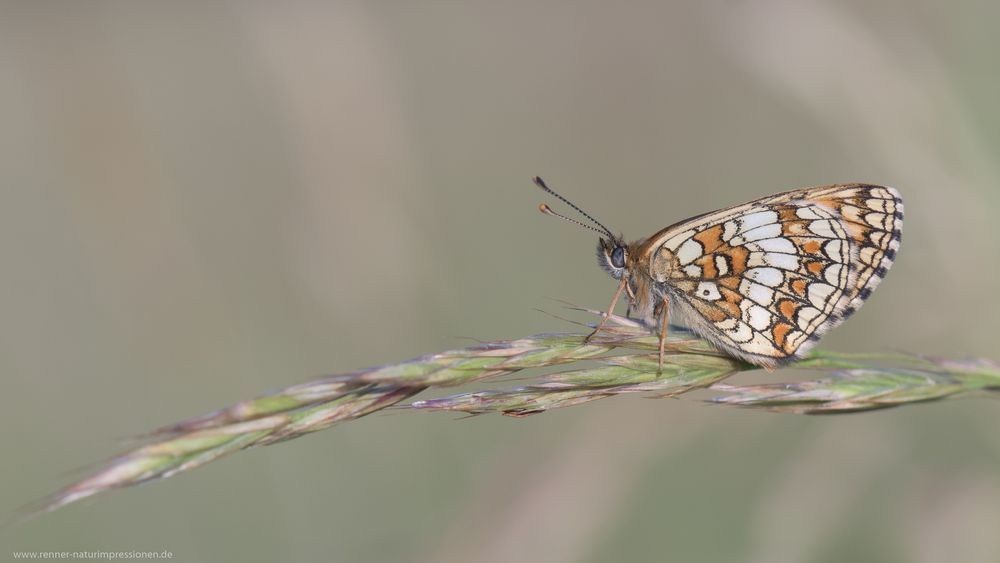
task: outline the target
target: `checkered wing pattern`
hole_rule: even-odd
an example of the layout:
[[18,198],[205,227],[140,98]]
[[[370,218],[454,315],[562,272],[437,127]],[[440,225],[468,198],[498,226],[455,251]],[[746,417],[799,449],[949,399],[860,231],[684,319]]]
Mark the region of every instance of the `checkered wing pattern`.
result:
[[672,266],[659,282],[673,310],[682,314],[694,330],[730,354],[756,364],[773,367],[802,356],[821,335],[844,320],[862,305],[885,275],[899,248],[904,205],[896,189],[869,184],[844,184],[795,190],[702,216],[671,226],[647,240],[643,246],[651,252],[669,253]]

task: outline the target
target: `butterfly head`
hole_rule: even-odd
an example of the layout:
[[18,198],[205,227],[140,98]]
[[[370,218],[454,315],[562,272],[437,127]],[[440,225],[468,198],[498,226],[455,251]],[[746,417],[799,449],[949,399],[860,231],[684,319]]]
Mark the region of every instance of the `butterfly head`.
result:
[[628,247],[620,237],[609,236],[609,238],[601,237],[598,242],[597,251],[598,264],[610,275],[619,281],[627,273],[630,263],[630,256]]

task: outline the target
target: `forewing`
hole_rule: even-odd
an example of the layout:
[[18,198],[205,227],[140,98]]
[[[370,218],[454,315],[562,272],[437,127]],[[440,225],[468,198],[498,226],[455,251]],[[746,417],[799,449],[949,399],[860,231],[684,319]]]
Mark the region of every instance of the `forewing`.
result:
[[904,208],[902,200],[898,192],[893,188],[867,184],[851,184],[813,189],[814,193],[810,194],[811,200],[834,211],[844,223],[857,252],[857,259],[851,264],[857,276],[849,294],[851,299],[846,305],[844,311],[845,318],[857,310],[880,283],[892,265],[900,245]]
[[663,284],[675,310],[684,314],[692,328],[731,354],[756,364],[774,366],[800,356],[825,332],[835,326],[864,302],[891,265],[898,248],[903,206],[896,190],[879,186],[852,184],[795,190],[686,221],[658,233],[643,246],[651,251],[667,249],[677,258],[668,278]]

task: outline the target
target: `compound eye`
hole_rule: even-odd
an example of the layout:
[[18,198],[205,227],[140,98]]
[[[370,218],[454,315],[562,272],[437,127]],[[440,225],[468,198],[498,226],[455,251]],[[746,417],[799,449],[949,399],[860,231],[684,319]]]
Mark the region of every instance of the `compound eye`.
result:
[[612,265],[616,268],[621,269],[625,267],[625,250],[622,246],[618,246],[611,252],[611,261]]

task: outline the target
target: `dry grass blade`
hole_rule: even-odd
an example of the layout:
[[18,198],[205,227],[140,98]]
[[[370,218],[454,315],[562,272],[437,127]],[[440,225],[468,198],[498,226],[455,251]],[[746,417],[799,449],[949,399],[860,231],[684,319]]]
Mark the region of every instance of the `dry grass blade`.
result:
[[880,409],[935,400],[981,391],[1000,390],[1000,366],[984,360],[962,362],[937,359],[910,358],[906,367],[859,367],[836,372],[831,377],[803,382],[740,386],[717,384],[712,388],[729,394],[713,400],[718,403],[766,409],[772,411],[805,414],[824,414],[853,412]]
[[491,389],[417,401],[403,407],[411,410],[454,411],[472,414],[497,413],[512,416],[523,416],[624,394],[666,397],[708,387],[728,393],[718,403],[798,413],[850,412],[927,401],[982,390],[1000,390],[1000,367],[987,361],[961,362],[896,355],[857,355],[816,352],[796,366],[835,372],[830,376],[810,382],[739,386],[720,383],[737,372],[756,368],[723,355],[706,343],[691,337],[675,336],[668,339],[662,372],[658,373],[657,338],[627,319],[613,317],[606,329],[587,342],[582,334],[543,334],[514,340],[493,342],[343,375],[327,377],[282,389],[230,407],[164,427],[144,436],[148,443],[109,460],[98,472],[26,508],[29,514],[54,509],[99,493],[176,475],[242,449],[289,440],[393,406],[429,388],[448,387],[499,379],[525,369],[560,366],[587,360],[597,363],[539,376],[533,383],[509,389]]

